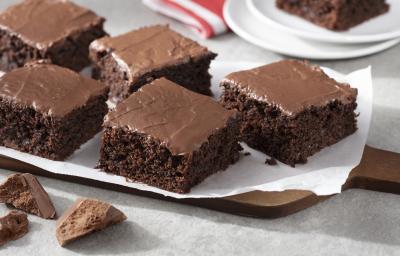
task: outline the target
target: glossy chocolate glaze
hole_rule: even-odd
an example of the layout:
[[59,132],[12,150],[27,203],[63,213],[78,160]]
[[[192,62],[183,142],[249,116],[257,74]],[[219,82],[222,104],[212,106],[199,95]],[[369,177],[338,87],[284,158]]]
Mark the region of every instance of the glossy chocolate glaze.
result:
[[347,84],[339,83],[325,74],[319,67],[311,65],[305,62],[293,60],[282,61],[259,67],[250,70],[235,72],[228,75],[222,82],[231,84],[255,99],[271,104],[281,109],[282,112],[289,116],[292,116],[312,106],[324,106],[330,102],[337,100],[345,104],[351,102],[357,95],[357,90],[351,87]]
[[31,64],[31,65],[16,69],[0,77],[0,98],[22,106],[29,106],[42,113],[51,116],[62,117],[69,113],[75,109],[85,105],[91,97],[94,97],[104,93],[107,89],[105,85],[95,80],[83,76],[68,69],[54,65],[48,64]]
[[105,119],[105,125],[112,127],[125,127],[136,132],[148,135],[159,140],[175,155],[181,155],[192,152],[197,149],[217,130],[225,127],[229,119],[235,116],[237,112],[226,110],[219,104],[209,97],[192,92],[164,78],[162,78],[144,86],[124,101],[117,105],[116,109],[108,114]]
[[98,16],[93,12],[85,8],[79,6],[69,1],[63,0],[26,0],[21,3],[10,7],[0,14],[0,28],[18,37],[26,43],[38,49],[46,49],[61,40],[75,33],[104,22],[103,18]]
[[133,82],[141,76],[148,72],[160,69],[169,66],[188,62],[192,59],[200,58],[205,55],[212,54],[206,48],[201,46],[196,42],[184,37],[170,29],[168,26],[157,25],[155,26],[147,27],[132,31],[116,37],[104,37],[93,42],[90,47],[92,51],[101,52],[110,52],[115,60],[126,73],[129,81]]

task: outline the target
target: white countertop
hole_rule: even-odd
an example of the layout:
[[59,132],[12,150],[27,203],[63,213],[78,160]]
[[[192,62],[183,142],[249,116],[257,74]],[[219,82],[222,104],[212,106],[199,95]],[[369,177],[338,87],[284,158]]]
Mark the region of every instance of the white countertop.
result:
[[[29,214],[30,232],[24,237],[0,248],[0,255],[76,255],[80,254],[99,255],[292,255],[400,255],[400,195],[396,195],[362,190],[353,190],[347,191],[313,207],[291,216],[274,220],[255,219],[235,216],[214,211],[115,192],[39,177],[40,181],[49,193],[60,214],[78,197],[92,197],[110,202],[127,214],[128,221],[81,240],[66,248],[59,247],[55,237],[55,221],[46,221]],[[389,50],[372,56],[350,60],[322,62],[317,63],[345,73],[371,65],[373,69],[374,87],[374,106],[373,119],[368,143],[372,146],[400,152],[400,45]],[[113,36],[140,26],[159,23],[170,23],[172,28],[200,42],[219,54],[218,59],[226,61],[252,61],[269,63],[285,57],[249,44],[233,34],[224,35],[211,40],[201,40],[184,26],[150,11],[137,0],[75,0],[107,18],[106,28]],[[0,10],[18,1],[12,0],[0,0]],[[0,170],[0,180],[9,175],[10,171]],[[0,216],[8,211],[6,206],[0,205]]]

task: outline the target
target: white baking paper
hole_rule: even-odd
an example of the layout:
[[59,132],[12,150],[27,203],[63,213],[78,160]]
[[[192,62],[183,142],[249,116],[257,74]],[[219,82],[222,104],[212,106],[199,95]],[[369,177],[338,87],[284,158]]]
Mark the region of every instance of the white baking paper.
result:
[[[177,198],[200,198],[223,197],[256,190],[267,191],[281,191],[290,189],[307,190],[311,191],[318,195],[329,195],[341,192],[341,187],[345,182],[351,170],[359,164],[367,138],[371,117],[373,93],[372,88],[371,69],[369,67],[346,75],[342,75],[326,68],[328,75],[339,81],[349,83],[359,91],[357,112],[361,113],[358,119],[358,131],[354,134],[334,145],[323,150],[310,158],[306,165],[299,164],[294,168],[279,162],[277,166],[269,166],[264,163],[267,157],[265,154],[251,149],[244,145],[244,152],[250,152],[251,156],[242,156],[239,162],[222,172],[212,175],[200,184],[193,188],[189,194],[176,194],[142,184],[127,182],[123,177],[107,174],[93,167],[98,163],[99,154],[100,134],[85,144],[66,161],[62,162],[49,160],[13,150],[0,146],[0,154],[34,165],[50,172],[87,178],[121,185],[143,190],[150,191]],[[231,72],[251,68],[259,65],[259,63],[225,62],[213,62],[211,69],[213,76],[213,91],[217,98],[220,94],[218,83],[224,76]]]

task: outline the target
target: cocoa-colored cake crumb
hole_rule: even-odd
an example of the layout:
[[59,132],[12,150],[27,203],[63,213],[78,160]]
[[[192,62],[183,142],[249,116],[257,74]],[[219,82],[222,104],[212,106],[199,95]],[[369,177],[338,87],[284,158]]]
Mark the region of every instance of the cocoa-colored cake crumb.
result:
[[22,174],[15,174],[8,176],[6,181],[0,185],[0,202],[10,204],[16,208],[24,211],[38,216],[47,219],[52,219],[56,217],[56,212],[54,207],[47,193],[36,178],[31,174],[26,173]]
[[22,237],[27,233],[28,233],[28,228],[29,222],[26,214],[18,211],[11,211],[6,215],[2,217],[0,217],[0,246],[5,244],[6,243],[13,240],[16,240]]
[[109,226],[122,222],[127,218],[124,213],[114,207],[108,203],[93,199],[83,199],[81,198],[76,201],[60,218],[57,225],[56,234],[57,239],[60,245],[63,246],[73,241],[91,233],[102,230]]
[[277,165],[277,162],[275,158],[268,158],[265,160],[265,164],[267,164],[273,166]]

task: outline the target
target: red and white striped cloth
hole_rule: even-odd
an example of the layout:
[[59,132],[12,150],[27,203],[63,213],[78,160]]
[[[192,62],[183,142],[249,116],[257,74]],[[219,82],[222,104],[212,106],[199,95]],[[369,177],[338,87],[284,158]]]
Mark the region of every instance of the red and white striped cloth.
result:
[[213,37],[213,36],[227,32],[228,28],[223,18],[223,5],[226,0],[143,0],[143,3],[150,8],[160,13],[173,18],[186,24],[195,29],[202,37],[207,38]]

